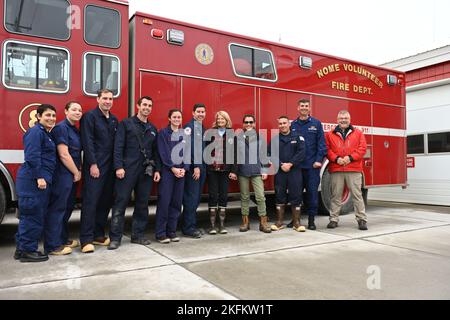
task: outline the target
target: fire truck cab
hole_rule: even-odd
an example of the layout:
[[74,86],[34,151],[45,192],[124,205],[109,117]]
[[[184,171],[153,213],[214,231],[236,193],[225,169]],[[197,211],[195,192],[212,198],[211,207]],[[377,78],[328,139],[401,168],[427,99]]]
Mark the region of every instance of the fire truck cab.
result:
[[96,106],[96,90],[106,87],[113,91],[115,97],[113,113],[122,118],[128,115],[128,5],[126,1],[91,0],[87,1],[75,0],[5,0],[0,2],[0,42],[1,48],[0,67],[0,131],[0,222],[7,210],[16,207],[17,198],[14,180],[18,169],[23,160],[23,148],[22,141],[23,133],[35,124],[35,106],[44,103],[53,104],[57,109],[57,122],[64,120],[64,105],[70,101],[78,101],[86,111]]

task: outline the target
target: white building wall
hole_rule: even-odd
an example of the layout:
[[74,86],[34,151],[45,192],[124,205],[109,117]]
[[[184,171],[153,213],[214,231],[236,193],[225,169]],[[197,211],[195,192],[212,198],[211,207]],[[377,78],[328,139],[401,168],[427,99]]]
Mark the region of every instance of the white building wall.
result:
[[[408,168],[408,188],[404,189],[397,187],[374,188],[369,190],[369,199],[391,201],[414,203],[444,205],[450,205],[450,153],[445,153],[441,154],[421,155],[408,155],[415,156],[415,168]],[[406,93],[407,116],[407,135],[415,134],[450,131],[450,84],[421,90]]]

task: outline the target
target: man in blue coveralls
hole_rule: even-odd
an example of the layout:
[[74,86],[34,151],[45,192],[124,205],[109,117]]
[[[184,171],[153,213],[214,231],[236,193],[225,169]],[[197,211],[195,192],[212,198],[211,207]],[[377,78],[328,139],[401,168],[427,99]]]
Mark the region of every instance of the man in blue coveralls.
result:
[[301,190],[306,189],[306,198],[304,202],[308,216],[308,229],[312,230],[316,230],[315,219],[318,209],[318,187],[320,183],[320,171],[322,166],[322,162],[327,153],[327,149],[324,136],[324,133],[321,122],[317,119],[310,116],[310,102],[306,99],[302,99],[298,101],[298,109],[299,114],[298,118],[291,123],[291,130],[295,133],[300,134],[305,140],[306,153],[305,158],[301,164],[303,183]]
[[137,106],[138,112],[135,116],[125,119],[119,124],[115,139],[114,152],[114,167],[116,176],[115,189],[115,201],[113,206],[110,233],[111,242],[108,247],[109,250],[117,249],[120,245],[123,234],[125,211],[131,196],[132,191],[135,190],[135,206],[133,214],[133,222],[132,227],[131,242],[137,244],[146,245],[150,245],[150,240],[145,237],[144,233],[147,225],[149,212],[148,207],[148,202],[152,187],[153,181],[158,182],[160,178],[161,165],[157,149],[157,128],[147,120],[153,108],[153,101],[151,97],[145,96],[138,99]]
[[118,124],[118,120],[110,111],[113,105],[113,93],[107,89],[103,89],[98,91],[97,101],[98,107],[86,113],[81,120],[81,135],[82,147],[84,152],[83,165],[83,174],[84,180],[83,185],[80,235],[81,249],[82,253],[90,253],[95,251],[94,245],[108,246],[110,242],[109,238],[105,238],[105,226],[107,222],[107,218],[112,205],[114,180],[113,159],[114,140]]
[[293,220],[293,230],[300,232],[305,231],[305,227],[300,224],[300,208],[302,200],[302,180],[300,163],[304,160],[305,152],[305,145],[304,138],[291,130],[289,120],[287,116],[280,116],[278,119],[278,125],[280,133],[272,139],[269,148],[271,155],[271,161],[278,170],[275,175],[276,214],[277,222],[271,226],[272,231],[282,230],[285,226],[283,222],[286,204],[290,201]]
[[182,227],[182,233],[187,236],[194,238],[201,238],[201,232],[197,229],[196,222],[196,211],[199,205],[201,194],[206,178],[206,165],[203,159],[203,151],[205,148],[205,143],[203,137],[205,130],[202,123],[206,115],[206,108],[204,104],[198,103],[193,106],[193,118],[185,125],[184,130],[185,135],[190,136],[190,160],[191,158],[189,169],[186,173],[183,200]]

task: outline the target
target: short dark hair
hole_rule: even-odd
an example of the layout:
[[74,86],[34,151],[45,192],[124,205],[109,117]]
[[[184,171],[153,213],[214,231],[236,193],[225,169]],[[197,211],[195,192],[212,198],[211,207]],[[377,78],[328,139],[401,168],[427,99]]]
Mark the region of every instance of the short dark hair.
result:
[[299,105],[301,103],[308,103],[309,105],[310,101],[311,100],[304,98],[301,99],[297,101],[299,102],[297,104]]
[[282,115],[278,117],[278,120],[282,119],[286,119],[289,120],[289,117],[285,115]]
[[137,102],[138,105],[140,105],[144,99],[149,100],[153,102],[152,98],[148,96],[143,96],[139,98]]
[[42,104],[38,106],[36,110],[37,111],[37,115],[42,116],[45,111],[47,110],[51,110],[55,112],[56,114],[56,109],[53,105],[47,104]]
[[170,109],[168,113],[168,118],[170,118],[172,114],[176,112],[180,112],[182,114],[181,110],[176,108],[172,108],[174,109]]
[[75,101],[69,101],[65,106],[65,110],[69,110],[69,109],[73,104],[77,104],[81,105],[79,102]]
[[243,118],[243,122],[244,122],[246,118],[251,117],[255,123],[256,120],[255,119],[255,116],[250,114],[245,114]]
[[114,94],[111,90],[107,89],[101,89],[97,91],[97,97],[99,98],[103,95],[101,94],[110,93]]
[[202,103],[198,103],[194,104],[193,108],[193,112],[194,112],[199,108],[204,108],[206,111],[206,106]]

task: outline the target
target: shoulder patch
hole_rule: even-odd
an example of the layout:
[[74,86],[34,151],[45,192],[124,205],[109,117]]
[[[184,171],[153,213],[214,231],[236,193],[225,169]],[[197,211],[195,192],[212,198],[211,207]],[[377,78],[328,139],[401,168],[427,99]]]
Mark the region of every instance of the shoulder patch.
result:
[[187,127],[184,129],[184,133],[189,136],[190,134],[191,136],[192,131],[193,130],[189,127]]

